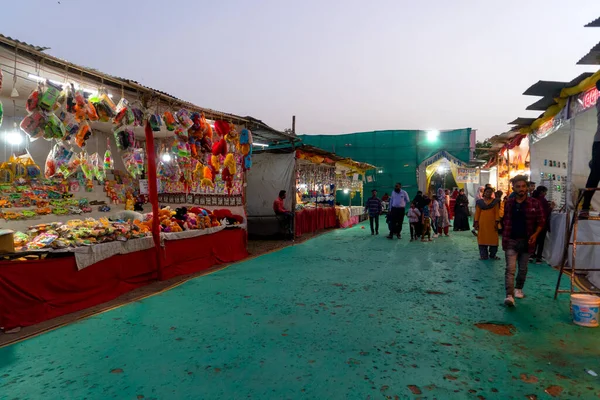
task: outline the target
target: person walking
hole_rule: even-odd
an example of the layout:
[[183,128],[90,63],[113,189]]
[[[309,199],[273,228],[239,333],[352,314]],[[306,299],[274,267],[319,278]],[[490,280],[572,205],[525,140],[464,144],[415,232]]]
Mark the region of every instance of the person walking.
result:
[[[415,197],[412,202],[420,212],[421,214],[423,213],[424,201],[423,191],[418,191]],[[422,232],[422,220],[421,217],[415,226],[417,236],[421,236]]]
[[382,211],[382,202],[377,196],[377,190],[373,189],[372,192],[372,197],[369,198],[366,203],[365,206],[366,211],[368,212],[371,232],[372,235],[379,235],[379,217]]
[[459,194],[456,199],[454,211],[454,231],[468,231],[470,230],[468,218],[469,216],[468,204],[468,199],[465,193],[464,189],[460,189]]
[[414,202],[412,202],[407,215],[409,220],[410,228],[411,242],[415,241],[418,237],[417,233],[416,226],[421,218],[421,214],[419,210]]
[[402,184],[397,182],[390,198],[389,224],[390,228],[390,232],[387,238],[392,240],[395,234],[399,240],[401,238],[402,226],[404,221],[406,206],[411,202],[407,192],[402,189]]
[[545,242],[547,232],[550,232],[550,219],[553,207],[553,206],[546,198],[548,190],[546,186],[540,186],[533,192],[532,197],[538,200],[542,207],[546,220],[546,224],[544,228],[540,233],[537,240],[535,252],[532,256],[535,260],[536,264],[542,264],[543,257],[543,253]]
[[431,236],[431,231],[430,227],[431,223],[430,215],[430,211],[429,207],[430,201],[429,199],[425,199],[422,213],[421,228],[421,241],[424,242],[426,241],[425,236],[428,236],[428,241],[432,241]]
[[449,228],[450,224],[449,215],[449,200],[444,189],[440,188],[438,191],[438,200],[439,204],[440,216],[437,223],[438,233],[440,237],[443,233],[447,238],[449,235]]
[[500,219],[500,207],[499,202],[492,199],[493,192],[493,188],[486,188],[483,194],[483,198],[476,201],[476,209],[474,221],[474,227],[478,232],[477,237],[481,261],[490,259],[495,260],[501,259],[497,255],[499,238],[498,233],[498,226]]
[[[537,239],[544,228],[546,223],[544,212],[542,207],[538,200],[528,196],[528,185],[527,177],[519,175],[513,178],[513,190],[516,194],[515,198],[507,200],[504,213],[502,246],[505,253],[506,262],[505,279],[505,287],[506,293],[505,304],[511,307],[515,305],[515,298],[524,298],[523,289],[527,274],[529,257],[535,250]],[[515,285],[515,274],[518,264],[518,272]]]
[[433,195],[431,203],[431,222],[433,233],[433,238],[437,238],[438,236],[438,222],[441,215],[440,210],[440,204],[439,200],[438,195]]

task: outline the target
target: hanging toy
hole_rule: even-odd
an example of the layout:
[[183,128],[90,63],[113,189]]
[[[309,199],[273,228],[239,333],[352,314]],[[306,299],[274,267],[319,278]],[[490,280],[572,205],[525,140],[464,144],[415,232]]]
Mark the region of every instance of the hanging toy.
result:
[[63,124],[65,128],[65,135],[63,140],[67,141],[76,135],[80,127],[79,123],[75,119],[74,115],[62,109],[58,116],[59,119]]
[[203,188],[207,188],[209,187],[214,189],[215,187],[214,180],[214,176],[210,168],[208,167],[204,167],[203,170],[203,178],[201,181],[201,187]]
[[163,120],[168,131],[175,131],[176,121],[174,117],[171,112],[167,111],[163,114]]
[[201,114],[200,123],[200,127],[202,131],[203,137],[212,140],[213,138],[213,132],[212,128],[210,124],[206,119],[204,115],[205,114]]
[[188,110],[184,109],[180,109],[176,114],[175,116],[177,120],[182,126],[183,128],[187,130],[191,128],[194,124],[190,117],[189,112]]
[[39,94],[40,90],[38,85],[38,88],[31,93],[28,98],[26,102],[26,110],[31,113],[37,110],[39,102]]
[[226,136],[225,137],[226,141],[237,145],[239,138],[238,133],[234,124],[230,122],[229,126],[229,130]]
[[224,137],[229,133],[230,127],[229,123],[225,121],[221,120],[216,120],[214,126],[215,124],[215,129],[217,133],[220,137]]
[[134,132],[132,129],[125,127],[118,127],[113,130],[113,133],[118,150],[125,150],[133,146],[135,139]]
[[227,188],[228,194],[231,194],[231,190],[233,185],[233,176],[230,172],[228,168],[223,168],[222,173],[222,178],[225,183],[225,187]]
[[8,184],[13,182],[14,178],[14,176],[11,168],[7,162],[5,162],[0,165],[0,183]]
[[27,171],[27,175],[29,179],[37,179],[39,178],[41,174],[41,170],[39,166],[35,163],[31,156],[29,155],[25,163],[25,166]]
[[220,165],[220,161],[219,156],[212,155],[211,158],[211,166],[216,170],[220,170],[221,166]]
[[110,171],[114,169],[114,161],[112,157],[112,153],[111,152],[109,139],[107,137],[107,148],[105,152],[104,157],[103,167],[105,171]]
[[84,147],[87,140],[88,140],[92,133],[91,128],[88,122],[84,121],[85,122],[81,123],[78,131],[75,138],[75,142],[80,148]]
[[231,175],[235,175],[236,171],[236,163],[234,155],[230,153],[226,155],[223,166],[224,165],[228,170]]
[[134,107],[132,107],[131,110],[134,116],[134,123],[133,121],[134,126],[141,126],[143,125],[144,117],[143,111],[141,109]]
[[47,111],[51,111],[62,91],[62,86],[54,84],[50,81],[46,81],[45,87],[43,93],[39,99],[39,106],[42,110]]
[[156,114],[152,114],[151,116],[150,114],[149,120],[148,120],[151,127],[152,131],[157,132],[161,130],[162,122],[160,115]]
[[46,122],[44,130],[44,139],[49,140],[55,139],[59,140],[63,139],[66,133],[65,127],[58,117],[53,113],[49,113],[46,118]]
[[227,152],[227,144],[225,140],[221,138],[221,140],[213,144],[212,147],[211,151],[213,155],[221,155],[225,156]]

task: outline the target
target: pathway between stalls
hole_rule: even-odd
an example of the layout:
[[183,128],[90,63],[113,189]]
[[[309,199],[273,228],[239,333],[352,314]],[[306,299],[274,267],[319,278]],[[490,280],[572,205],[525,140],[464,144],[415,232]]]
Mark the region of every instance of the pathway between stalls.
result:
[[600,350],[597,345],[597,330],[576,327],[570,322],[567,297],[552,301],[556,272],[546,266],[531,266],[525,298],[514,311],[503,307],[503,262],[480,262],[473,236],[468,232],[428,243],[401,241],[369,236],[368,231],[357,227],[336,231],[193,280],[170,291],[82,321],[0,350],[0,398],[176,399],[299,398],[340,399],[415,398],[442,399],[465,398],[502,399],[535,395],[540,399],[557,395],[561,398],[594,398],[600,391],[600,380],[585,372],[590,369],[600,374]]

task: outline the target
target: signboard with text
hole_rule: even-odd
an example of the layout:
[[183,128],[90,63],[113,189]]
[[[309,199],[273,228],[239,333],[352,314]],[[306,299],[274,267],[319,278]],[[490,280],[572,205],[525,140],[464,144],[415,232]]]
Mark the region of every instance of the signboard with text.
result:
[[479,183],[479,169],[475,168],[458,168],[457,170],[456,183]]
[[586,111],[591,108],[595,107],[596,104],[600,95],[597,89],[594,87],[582,93],[572,98],[571,97],[569,108],[569,118],[572,118],[581,113]]

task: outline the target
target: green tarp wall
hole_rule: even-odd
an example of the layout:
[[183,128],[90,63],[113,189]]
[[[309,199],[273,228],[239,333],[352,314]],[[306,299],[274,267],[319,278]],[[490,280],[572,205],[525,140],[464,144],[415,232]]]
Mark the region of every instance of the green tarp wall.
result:
[[[470,144],[471,128],[441,131],[436,141],[429,140],[427,131],[415,130],[394,130],[366,132],[336,135],[299,135],[303,143],[333,152],[342,157],[348,157],[356,161],[364,162],[377,166],[379,170],[374,175],[374,182],[365,182],[364,191],[365,199],[369,196],[372,189],[377,189],[380,197],[386,192],[390,194],[395,182],[401,182],[412,198],[416,194],[418,187],[416,170],[420,163],[440,151],[445,150],[462,161],[468,162],[470,158]],[[348,194],[337,192],[337,201],[345,205],[349,204]],[[360,205],[360,198],[358,194],[352,202],[356,205]]]

